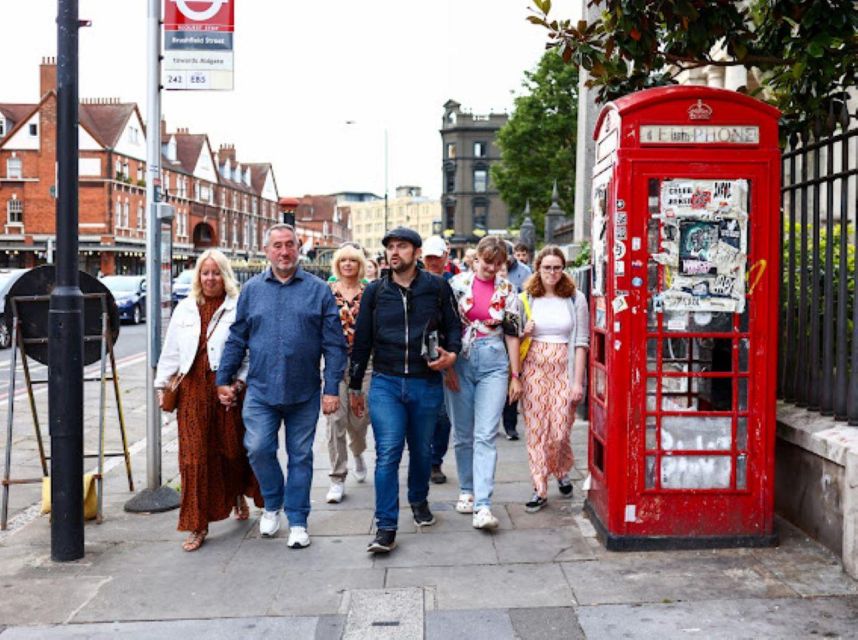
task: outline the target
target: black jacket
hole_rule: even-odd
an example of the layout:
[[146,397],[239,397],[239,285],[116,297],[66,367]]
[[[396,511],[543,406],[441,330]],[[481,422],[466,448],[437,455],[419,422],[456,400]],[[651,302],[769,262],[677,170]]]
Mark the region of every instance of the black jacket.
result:
[[438,330],[442,348],[457,354],[461,348],[462,328],[452,290],[443,278],[418,269],[417,274],[408,289],[402,288],[386,276],[369,284],[362,297],[356,325],[350,368],[350,388],[359,390],[371,354],[375,372],[404,377],[430,377],[440,375],[430,369],[421,353],[423,337],[427,327]]

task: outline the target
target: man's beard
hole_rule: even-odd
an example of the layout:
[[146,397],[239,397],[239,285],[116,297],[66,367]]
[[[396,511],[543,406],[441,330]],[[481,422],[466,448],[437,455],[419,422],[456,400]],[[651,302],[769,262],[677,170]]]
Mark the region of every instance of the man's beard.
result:
[[391,270],[396,273],[402,273],[410,269],[415,263],[413,259],[409,262],[401,258],[400,257],[398,266],[391,265]]

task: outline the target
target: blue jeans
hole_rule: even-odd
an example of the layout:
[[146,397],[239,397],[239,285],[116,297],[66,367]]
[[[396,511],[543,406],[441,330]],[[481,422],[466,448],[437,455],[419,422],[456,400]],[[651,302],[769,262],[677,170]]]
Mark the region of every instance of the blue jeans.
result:
[[447,408],[453,426],[455,454],[461,494],[473,494],[475,509],[491,506],[497,457],[496,442],[498,426],[507,399],[509,362],[503,338],[487,337],[475,340],[472,344],[467,358],[460,355],[455,364],[460,389],[457,393],[445,388]]
[[409,449],[408,490],[408,500],[410,504],[420,503],[427,500],[429,490],[431,443],[439,405],[444,401],[440,376],[429,378],[407,378],[374,372],[372,378],[368,400],[370,416],[376,447],[375,487],[376,501],[375,519],[378,529],[397,529],[399,512],[399,467],[406,441]]
[[[313,471],[313,445],[320,408],[320,391],[316,391],[306,402],[284,405],[269,405],[249,393],[245,398],[242,414],[245,425],[244,443],[251,466],[259,483],[266,510],[275,511],[284,507],[290,526],[306,526],[310,507],[310,493]],[[285,489],[283,471],[277,458],[278,434],[282,422],[285,426],[285,442],[288,459]]]
[[431,444],[431,462],[432,466],[441,466],[445,455],[448,449],[451,430],[451,425],[446,406],[443,402],[439,407],[436,418],[434,431]]

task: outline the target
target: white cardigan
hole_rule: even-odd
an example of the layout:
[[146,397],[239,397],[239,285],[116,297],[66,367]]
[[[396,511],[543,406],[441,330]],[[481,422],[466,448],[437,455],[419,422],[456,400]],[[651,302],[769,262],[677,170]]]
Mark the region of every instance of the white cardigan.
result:
[[[191,368],[195,359],[200,339],[201,323],[198,304],[192,297],[188,296],[177,305],[171,318],[157,368],[154,385],[156,389],[166,387],[170,378],[176,373],[187,374]],[[217,371],[223,350],[229,335],[230,327],[235,320],[237,297],[227,296],[222,304],[214,313],[207,327],[208,337],[207,348],[209,364],[212,371]],[[246,356],[237,374],[237,379],[245,381],[248,370],[248,357]]]

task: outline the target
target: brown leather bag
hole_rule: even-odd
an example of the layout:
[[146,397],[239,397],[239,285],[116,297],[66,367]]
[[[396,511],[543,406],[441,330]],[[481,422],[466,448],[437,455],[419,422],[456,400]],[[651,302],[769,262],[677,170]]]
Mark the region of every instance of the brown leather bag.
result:
[[170,413],[176,410],[178,403],[180,383],[184,377],[184,374],[176,373],[170,379],[167,384],[162,390],[162,400],[161,405],[163,411]]

